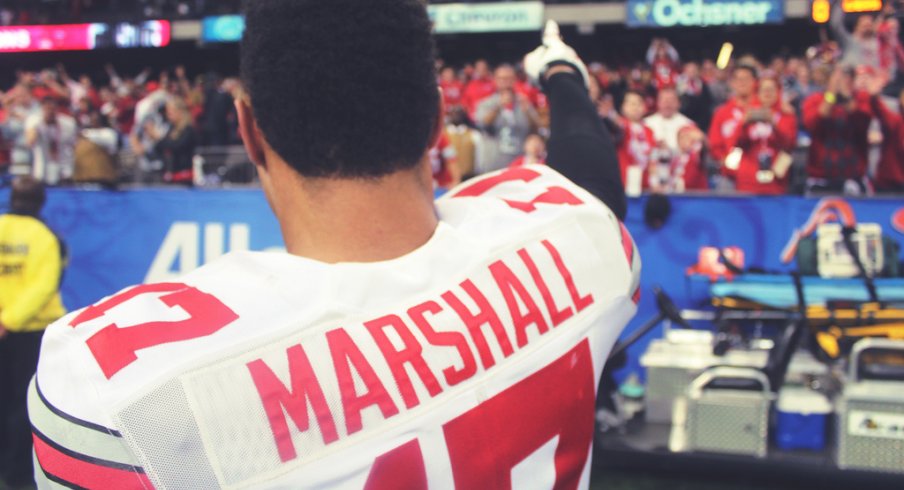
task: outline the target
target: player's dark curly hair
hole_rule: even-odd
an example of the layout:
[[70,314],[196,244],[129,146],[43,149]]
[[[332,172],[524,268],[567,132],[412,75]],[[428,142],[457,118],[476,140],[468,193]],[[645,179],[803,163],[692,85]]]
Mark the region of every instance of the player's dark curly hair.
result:
[[301,175],[309,177],[372,178],[414,167],[421,159],[430,144],[438,114],[439,97],[434,63],[435,48],[424,0],[245,0],[244,5],[247,25],[241,48],[242,75],[258,124],[272,148]]

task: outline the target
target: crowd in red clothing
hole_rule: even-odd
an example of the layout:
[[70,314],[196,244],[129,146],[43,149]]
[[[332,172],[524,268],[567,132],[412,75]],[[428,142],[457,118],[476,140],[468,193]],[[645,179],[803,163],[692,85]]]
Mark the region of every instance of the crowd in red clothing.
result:
[[[742,193],[777,194],[787,193],[795,152],[801,144],[809,147],[805,165],[809,189],[867,194],[876,191],[898,192],[904,189],[904,125],[898,100],[884,96],[890,86],[888,76],[866,65],[855,69],[831,63],[836,58],[829,49],[809,58],[773,59],[767,66],[751,58],[742,58],[723,70],[708,62],[679,64],[670,45],[657,39],[651,52],[652,64],[612,69],[597,63],[590,63],[594,86],[590,92],[617,142],[623,177],[629,190],[669,192],[732,188]],[[63,112],[73,118],[80,129],[106,128],[115,131],[121,148],[131,148],[141,137],[149,118],[166,117],[162,109],[169,97],[184,100],[203,144],[236,144],[230,107],[231,91],[238,86],[234,79],[188,79],[183,68],[151,80],[149,71],[133,77],[122,77],[111,68],[102,85],[85,76],[71,78],[62,67],[37,73],[20,73],[16,84],[3,95],[0,118],[3,140],[0,162],[28,164],[29,153],[23,142],[25,121],[39,112],[42,99],[58,100]],[[438,74],[448,112],[448,127],[434,161],[443,186],[453,185],[467,176],[494,169],[480,163],[485,147],[500,135],[489,132],[477,118],[480,106],[499,92],[493,69],[483,60],[462,68],[442,67]],[[521,141],[522,153],[506,163],[544,162],[547,110],[545,98],[540,91],[518,75],[512,90],[517,100],[537,113],[537,123]],[[870,164],[869,147],[881,147],[881,159]]]
[[[97,152],[76,152],[74,145],[86,139],[95,142],[113,158],[125,150],[135,155],[147,181],[176,181],[164,178],[182,172],[184,184],[192,181],[192,176],[187,172],[195,148],[200,145],[226,145],[238,143],[233,106],[233,91],[240,86],[236,79],[207,75],[190,80],[184,67],[164,71],[152,79],[150,69],[132,77],[122,76],[109,65],[101,82],[83,74],[73,78],[63,66],[36,72],[18,72],[15,84],[0,97],[0,172],[26,173],[42,159],[41,149],[53,148],[55,163],[70,170],[64,172],[64,181],[76,173],[70,167],[77,166],[79,154],[96,156]],[[71,126],[78,137],[66,138],[64,133]]]
[[[615,140],[627,192],[735,191],[753,194],[783,194],[792,189],[867,195],[877,192],[904,192],[904,133],[902,75],[886,56],[877,56],[874,63],[845,64],[849,47],[828,41],[810,49],[804,57],[776,57],[766,62],[747,56],[734,59],[724,68],[711,61],[680,61],[679,54],[665,39],[653,39],[645,61],[630,66],[608,67],[599,63],[588,63],[592,77],[590,95]],[[152,160],[155,142],[181,124],[178,115],[171,121],[171,112],[185,109],[191,138],[181,138],[196,146],[238,144],[231,101],[238,80],[213,76],[190,80],[182,67],[152,78],[149,71],[130,77],[120,76],[111,66],[104,77],[70,76],[62,66],[36,73],[19,72],[16,83],[0,98],[0,169],[14,165],[29,166],[33,154],[26,137],[27,120],[40,116],[43,100],[57,100],[62,118],[71,117],[79,130],[112,132],[116,149],[129,149],[143,160]],[[447,188],[470,176],[510,166],[544,162],[549,112],[544,95],[513,65],[490,66],[485,60],[462,66],[438,65],[437,73],[447,111],[447,126],[440,145],[432,155],[438,184]],[[904,52],[893,40],[897,21],[891,18],[872,23],[872,34],[858,20],[853,35],[862,51],[872,38],[883,52]],[[173,169],[191,180],[187,167],[193,148],[168,150],[180,159]],[[165,175],[169,167],[147,163],[147,172]]]
[[[472,65],[467,65],[458,73],[453,67],[443,66],[440,72],[439,84],[443,91],[444,102],[447,108],[461,106],[470,114],[475,114],[480,103],[497,92],[497,86],[489,64],[486,60],[479,60]],[[540,90],[528,82],[522,75],[515,83],[514,89],[516,93],[526,98],[536,107],[545,107],[545,98]]]
[[[589,65],[593,77],[591,95],[616,141],[624,180],[629,193],[702,191],[715,190],[766,195],[786,194],[795,183],[795,190],[866,195],[881,192],[904,193],[904,121],[901,109],[904,98],[902,76],[881,63],[853,65],[844,63],[845,50],[831,40],[810,49],[806,56],[771,59],[767,64],[746,55],[721,68],[711,61],[681,63],[678,53],[665,39],[654,39],[645,64],[610,68],[596,62]],[[476,118],[480,105],[497,91],[491,69],[484,60],[458,69],[444,65],[439,72],[447,108],[460,108],[474,120],[472,129],[491,142],[495,136]],[[521,77],[513,89],[518,97],[529,102],[545,122],[545,99]],[[541,144],[532,139],[529,158],[533,161]],[[878,24],[877,33],[888,31],[888,19]],[[546,135],[542,123],[532,137]],[[447,138],[444,143],[461,153],[461,149]],[[880,147],[879,158],[871,157],[870,149]],[[882,43],[900,51],[900,46],[887,42]],[[462,123],[456,119],[449,127],[456,128]],[[469,164],[469,171],[482,166]],[[522,157],[511,163],[521,165]]]

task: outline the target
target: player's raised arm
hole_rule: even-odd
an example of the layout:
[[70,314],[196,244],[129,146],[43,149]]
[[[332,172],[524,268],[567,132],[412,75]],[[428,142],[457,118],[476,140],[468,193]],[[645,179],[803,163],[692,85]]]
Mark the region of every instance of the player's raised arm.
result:
[[540,83],[548,97],[551,114],[551,134],[548,146],[548,164],[568,178],[594,195],[606,204],[621,221],[625,219],[627,208],[623,184],[621,180],[615,145],[588,94],[589,72],[575,52],[560,39],[558,25],[553,21],[549,21],[544,34],[544,44],[525,58],[525,68],[528,74]]

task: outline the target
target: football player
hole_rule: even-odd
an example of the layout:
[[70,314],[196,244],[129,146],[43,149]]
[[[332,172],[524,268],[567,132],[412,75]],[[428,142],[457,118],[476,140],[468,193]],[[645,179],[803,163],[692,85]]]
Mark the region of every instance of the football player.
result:
[[636,309],[640,260],[622,221],[626,205],[613,144],[587,94],[587,69],[550,24],[542,46],[525,58],[525,68],[546,91],[552,108],[549,166],[525,166],[472,180],[434,202],[429,152],[441,132],[443,112],[435,75],[430,20],[421,0],[259,0],[247,2],[242,64],[246,95],[236,102],[243,139],[282,230],[288,254],[237,252],[185,276],[180,282],[137,286],[66,317],[49,329],[29,400],[40,488],[418,488],[587,488],[589,480],[596,388],[608,353]]

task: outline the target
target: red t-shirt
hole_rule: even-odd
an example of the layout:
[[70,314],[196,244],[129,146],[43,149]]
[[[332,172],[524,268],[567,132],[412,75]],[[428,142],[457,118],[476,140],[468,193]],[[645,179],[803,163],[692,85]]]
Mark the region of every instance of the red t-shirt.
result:
[[621,123],[624,131],[624,135],[618,146],[618,155],[621,172],[622,182],[626,182],[628,167],[638,166],[644,171],[643,188],[649,188],[646,176],[652,152],[656,145],[656,141],[653,131],[642,123],[632,122],[622,117]]
[[736,133],[744,118],[747,108],[757,106],[758,102],[752,101],[749,107],[742,106],[736,99],[732,98],[716,110],[710,128],[708,137],[711,156],[718,162],[723,163],[730,152],[732,148],[731,140]]
[[[691,152],[680,154],[673,159],[670,169],[672,186],[674,191],[699,191],[708,190],[709,187],[706,173],[703,167],[700,150]],[[683,189],[678,189],[679,185],[683,185]]]
[[93,88],[88,89],[86,96],[90,102],[93,108],[100,108],[103,104],[98,92],[95,88],[91,87]]
[[444,188],[448,188],[452,183],[453,178],[450,165],[454,164],[456,157],[455,149],[451,146],[447,137],[444,133],[441,134],[436,146],[430,151],[429,156],[433,172],[434,181],[438,187]]
[[843,104],[836,104],[827,118],[819,115],[819,109],[824,100],[824,93],[820,92],[812,95],[805,100],[803,107],[803,125],[810,133],[812,139],[807,166],[807,173],[809,177],[832,180],[837,182],[849,179],[859,180],[866,175],[869,149],[868,132],[873,115],[868,94],[860,92],[855,95],[856,106],[851,113]]
[[730,141],[731,146],[740,148],[743,152],[738,169],[734,171],[726,169],[726,174],[734,180],[738,191],[747,193],[777,195],[786,193],[787,187],[787,176],[781,179],[777,178],[770,182],[760,182],[756,177],[761,168],[761,158],[767,160],[771,166],[781,152],[791,153],[796,145],[797,131],[797,118],[792,114],[788,114],[776,109],[773,113],[773,120],[769,122],[750,122],[739,125]]
[[880,163],[876,175],[876,187],[882,190],[904,190],[904,119],[900,114],[888,109],[878,97],[872,97],[871,104],[873,111],[880,123],[883,134],[883,140]]
[[443,92],[443,98],[447,109],[462,104],[464,92],[464,84],[456,79],[450,82],[441,81],[439,84]]
[[676,85],[678,74],[678,65],[670,59],[658,59],[653,62],[652,68],[654,80],[657,90],[661,90],[665,88],[672,88]]
[[516,83],[515,89],[516,93],[520,94],[527,98],[534,107],[538,107],[540,101],[541,91],[529,83],[520,81]]
[[132,96],[127,96],[117,100],[115,104],[118,114],[116,120],[117,125],[122,133],[126,134],[130,134],[134,127],[135,110],[137,102]]
[[480,103],[486,98],[495,93],[496,89],[495,82],[491,79],[473,79],[465,87],[463,95],[463,105],[472,118]]

